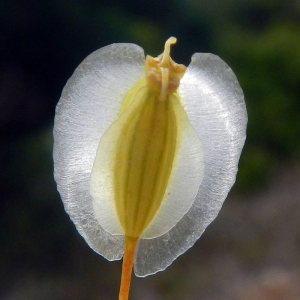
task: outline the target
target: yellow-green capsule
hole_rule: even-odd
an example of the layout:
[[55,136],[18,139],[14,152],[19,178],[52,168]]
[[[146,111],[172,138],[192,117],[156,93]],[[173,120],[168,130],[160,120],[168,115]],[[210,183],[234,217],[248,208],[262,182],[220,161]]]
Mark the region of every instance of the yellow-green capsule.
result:
[[156,58],[144,55],[142,49],[132,44],[114,44],[96,51],[83,61],[66,85],[56,111],[54,134],[55,140],[54,149],[55,177],[66,209],[79,231],[94,250],[110,260],[120,259],[124,255],[121,285],[119,299],[124,300],[128,299],[131,273],[133,262],[137,276],[145,276],[164,269],[177,257],[193,245],[211,221],[215,218],[235,179],[239,157],[244,143],[247,118],[243,94],[234,74],[224,62],[212,54],[195,54],[189,67],[177,64],[170,58],[170,46],[177,41],[172,37],[166,41],[164,52]]

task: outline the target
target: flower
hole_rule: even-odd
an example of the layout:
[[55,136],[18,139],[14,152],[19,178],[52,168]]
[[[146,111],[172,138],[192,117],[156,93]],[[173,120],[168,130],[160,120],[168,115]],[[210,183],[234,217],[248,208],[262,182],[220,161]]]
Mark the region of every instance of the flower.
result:
[[212,54],[195,53],[188,68],[175,63],[170,57],[170,46],[177,41],[172,37],[166,41],[164,52],[156,58],[144,55],[143,49],[133,44],[114,44],[101,48],[90,55],[81,63],[67,83],[57,106],[54,129],[54,174],[65,208],[80,233],[94,250],[109,260],[121,259],[124,253],[121,287],[119,299],[128,299],[131,271],[133,262],[136,276],[146,276],[165,269],[180,255],[193,245],[216,216],[236,178],[237,166],[246,135],[247,114],[242,90],[232,70],[218,57]]

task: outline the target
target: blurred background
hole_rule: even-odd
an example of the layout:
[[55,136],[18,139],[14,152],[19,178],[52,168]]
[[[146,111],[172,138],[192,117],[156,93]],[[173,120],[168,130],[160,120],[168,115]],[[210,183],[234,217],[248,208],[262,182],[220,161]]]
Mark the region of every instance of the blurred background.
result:
[[0,300],[117,300],[121,267],[121,262],[108,262],[89,248],[78,233],[65,212],[53,179],[52,148],[52,131],[55,106],[66,82],[80,62],[93,51],[113,42],[131,42],[142,46],[148,54],[155,56],[161,53],[166,39],[172,35],[178,38],[178,43],[172,50],[174,60],[189,65],[191,55],[196,52],[210,52],[218,55],[229,64],[236,74],[244,91],[249,115],[248,138],[241,158],[237,180],[217,219],[211,224],[196,245],[177,260],[165,271],[143,279],[133,277],[131,299],[156,300],[300,300],[300,294],[300,111],[300,0],[174,0],[166,1],[156,0],[140,1],[109,0],[105,1],[79,0],[68,1],[58,0],[2,0],[0,4],[0,186],[1,193],[0,270]]

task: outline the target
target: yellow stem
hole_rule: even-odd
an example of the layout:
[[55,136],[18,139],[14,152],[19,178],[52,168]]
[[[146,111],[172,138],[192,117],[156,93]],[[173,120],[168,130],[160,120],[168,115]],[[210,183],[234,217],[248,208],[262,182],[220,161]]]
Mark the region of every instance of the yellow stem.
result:
[[135,250],[137,244],[138,238],[131,237],[127,236],[125,236],[124,254],[123,259],[122,271],[120,289],[119,296],[119,300],[128,300],[130,286],[132,269],[133,265]]

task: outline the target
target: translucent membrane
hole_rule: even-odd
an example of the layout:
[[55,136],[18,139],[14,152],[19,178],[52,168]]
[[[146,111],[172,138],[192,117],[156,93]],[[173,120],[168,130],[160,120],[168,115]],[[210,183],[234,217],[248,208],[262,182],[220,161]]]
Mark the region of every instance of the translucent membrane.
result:
[[[144,231],[138,243],[135,258],[135,273],[139,276],[145,276],[164,269],[195,243],[209,224],[217,215],[229,191],[235,180],[239,158],[245,140],[247,117],[243,94],[238,82],[232,70],[218,57],[210,54],[195,54],[190,65],[180,83],[177,96],[173,94],[169,100],[172,105],[177,127],[176,135],[180,137],[180,143],[176,143],[172,169],[160,207],[139,231]],[[97,195],[93,201],[91,194],[92,189],[91,175],[97,152],[105,133],[111,125],[120,120],[135,107],[133,101],[143,84],[145,58],[143,51],[140,47],[130,44],[115,44],[103,48],[88,56],[74,73],[64,89],[56,110],[54,133],[54,154],[55,178],[66,210],[80,233],[94,250],[110,260],[119,259],[123,256],[125,219],[124,212],[122,217],[121,200],[118,213],[114,200],[114,183],[118,176],[118,166],[110,164],[107,178],[103,178],[107,184],[107,202],[104,214],[101,210]],[[105,143],[108,147],[102,159],[108,162],[112,157],[109,145],[117,145],[121,149],[122,139],[115,138],[114,143]],[[129,127],[128,118],[124,118],[124,123]],[[123,190],[130,185],[123,185]],[[96,187],[94,192],[100,194]]]
[[123,100],[127,97],[129,92],[143,77],[145,58],[143,49],[136,45],[130,44],[113,44],[96,51],[87,57],[77,68],[65,87],[56,109],[54,128],[54,173],[56,182],[66,210],[79,232],[85,239],[92,249],[110,260],[120,259],[123,255],[124,237],[112,235],[101,227],[95,216],[90,191],[90,176],[100,138],[106,130],[118,117]]
[[210,54],[195,54],[192,58],[192,63],[188,66],[187,71],[181,81],[178,91],[185,110],[192,125],[201,139],[204,155],[204,176],[194,203],[188,212],[172,229],[162,236],[149,240],[145,239],[139,240],[135,263],[135,273],[139,276],[145,276],[163,270],[168,266],[180,255],[191,247],[217,215],[230,189],[235,181],[238,163],[246,135],[247,114],[242,90],[232,70],[217,56]]

